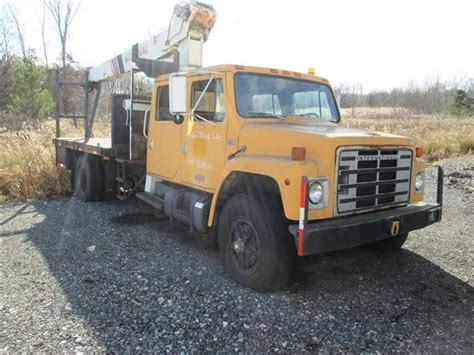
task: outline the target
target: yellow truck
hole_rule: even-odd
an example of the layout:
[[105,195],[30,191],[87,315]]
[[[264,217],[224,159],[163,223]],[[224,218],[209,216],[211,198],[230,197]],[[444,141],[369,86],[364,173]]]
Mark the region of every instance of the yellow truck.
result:
[[[115,94],[112,99],[112,134],[110,138],[95,138],[91,136],[90,117],[85,116],[85,138],[56,137],[57,163],[71,170],[73,188],[82,201],[97,201],[117,196],[123,200],[133,195],[174,220],[202,232],[209,232],[221,254],[226,271],[239,283],[260,292],[274,291],[283,288],[291,277],[296,257],[362,245],[388,251],[400,249],[412,230],[423,228],[441,220],[443,175],[442,169],[438,167],[437,203],[424,203],[425,173],[426,168],[421,147],[416,147],[411,139],[393,134],[366,131],[341,126],[339,110],[329,80],[314,75],[285,70],[237,65],[226,65],[203,68],[169,68],[167,60],[166,69],[154,81],[151,103]],[[132,61],[137,62],[138,48],[132,49]],[[86,80],[87,92],[98,86]]]

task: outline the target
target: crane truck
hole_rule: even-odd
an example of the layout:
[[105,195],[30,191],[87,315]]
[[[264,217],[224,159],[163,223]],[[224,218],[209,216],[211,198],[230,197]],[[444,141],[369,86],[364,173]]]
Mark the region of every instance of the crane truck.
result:
[[[81,85],[85,90],[84,121],[84,137],[61,137],[60,118],[69,116],[56,111],[57,132],[54,140],[58,165],[70,170],[73,189],[81,201],[98,201],[116,198],[124,200],[133,196],[165,214],[172,220],[185,224],[198,231],[209,232],[221,254],[225,270],[239,283],[260,292],[279,290],[289,282],[297,257],[364,245],[389,252],[400,249],[411,232],[442,220],[443,170],[437,167],[437,203],[424,202],[426,164],[423,159],[423,150],[407,137],[340,126],[340,113],[329,81],[312,73],[239,65],[202,66],[202,49],[216,20],[216,12],[211,5],[192,1],[176,5],[168,28],[97,67],[90,69]],[[93,127],[102,82],[129,75],[131,91],[126,95],[111,95],[112,131],[110,137],[94,138]],[[133,89],[134,76],[140,72],[155,80],[151,100],[137,96]],[[57,80],[57,90],[74,83]]]

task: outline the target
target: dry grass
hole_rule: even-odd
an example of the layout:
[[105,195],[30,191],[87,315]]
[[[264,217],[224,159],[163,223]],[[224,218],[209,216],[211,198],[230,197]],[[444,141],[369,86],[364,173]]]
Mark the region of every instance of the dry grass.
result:
[[342,124],[353,127],[357,127],[374,131],[386,132],[398,134],[413,138],[416,144],[424,148],[427,160],[434,161],[446,158],[466,155],[470,155],[474,153],[474,118],[435,117],[433,116],[415,116],[417,117],[403,118],[378,119],[368,118],[342,118]]
[[54,150],[51,141],[51,134],[44,132],[25,131],[20,133],[4,133],[0,135],[0,148],[2,152],[2,157],[0,161],[0,200],[24,200],[34,198],[43,198],[68,193],[69,179],[66,171],[55,166]]
[[[25,200],[70,194],[69,172],[55,165],[55,152],[52,140],[55,134],[54,120],[48,120],[37,130],[24,130],[17,132],[0,131],[0,202]],[[81,136],[84,131],[80,128],[75,128],[71,121],[67,121],[62,124],[62,136]],[[94,131],[96,135],[107,134],[110,125],[99,122]]]
[[[13,201],[64,195],[70,193],[68,172],[55,166],[55,154],[52,139],[54,135],[54,120],[47,120],[38,131],[26,130],[19,133],[0,131],[0,201]],[[342,124],[371,130],[394,133],[412,137],[416,143],[424,147],[428,160],[437,160],[450,157],[474,154],[474,118],[425,117],[395,118],[372,118],[369,111],[369,116],[358,118],[343,118]],[[62,136],[82,136],[83,131],[82,127],[74,127],[72,121],[64,121],[62,125]],[[98,121],[95,126],[94,131],[96,137],[108,136],[110,129],[110,124],[105,121]]]
[[353,109],[349,108],[341,108],[341,114],[343,118],[346,117],[369,118],[377,119],[398,118],[405,118],[413,116],[409,109],[397,107],[396,108],[386,107],[380,107],[376,108],[370,107],[357,107]]

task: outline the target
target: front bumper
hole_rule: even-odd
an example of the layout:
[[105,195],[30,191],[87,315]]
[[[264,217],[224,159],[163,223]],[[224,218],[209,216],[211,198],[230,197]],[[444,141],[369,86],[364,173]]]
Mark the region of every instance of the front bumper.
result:
[[364,244],[388,238],[395,238],[401,234],[426,227],[441,220],[442,216],[443,174],[443,169],[438,166],[437,197],[437,204],[422,203],[364,214],[310,223],[303,222],[304,229],[301,229],[301,225],[290,225],[290,232],[297,238],[298,250],[298,255],[302,256],[354,247]]

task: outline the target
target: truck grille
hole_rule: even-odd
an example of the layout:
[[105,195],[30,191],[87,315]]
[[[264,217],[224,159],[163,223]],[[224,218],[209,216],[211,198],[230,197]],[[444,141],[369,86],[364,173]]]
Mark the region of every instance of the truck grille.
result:
[[409,201],[409,197],[412,155],[412,150],[408,149],[384,148],[377,149],[371,148],[352,148],[339,148],[337,154],[338,168],[336,186],[337,184],[337,213],[342,214],[362,210],[383,208],[387,206],[405,204]]

